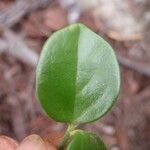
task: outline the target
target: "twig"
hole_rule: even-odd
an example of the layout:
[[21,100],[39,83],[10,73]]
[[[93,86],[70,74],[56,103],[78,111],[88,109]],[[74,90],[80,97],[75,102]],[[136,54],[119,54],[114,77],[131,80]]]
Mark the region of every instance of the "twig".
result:
[[18,36],[15,34],[10,30],[6,28],[3,28],[3,35],[1,40],[0,38],[0,52],[7,52],[12,55],[18,58],[25,63],[34,66],[37,64],[38,58],[38,54],[33,51],[33,50],[28,47],[27,46],[23,40]]
[[52,3],[52,0],[17,0],[11,8],[5,12],[0,12],[0,24],[2,24],[8,27],[10,27],[19,22],[20,19],[27,14],[39,8],[43,8],[47,6],[51,1]]
[[135,61],[130,59],[123,56],[118,55],[118,60],[120,64],[126,67],[135,71],[139,73],[147,76],[150,77],[150,69],[149,65],[147,65],[144,63]]
[[26,121],[23,109],[22,110],[21,103],[18,101],[17,101],[16,97],[11,96],[8,101],[11,107],[12,107],[11,112],[11,118],[13,118],[12,121],[12,123],[15,134],[19,140],[24,138],[27,134],[27,128]]
[[127,132],[124,126],[123,120],[119,118],[122,118],[122,116],[118,116],[117,120],[116,121],[116,134],[118,141],[119,146],[121,150],[129,150],[130,148],[128,147],[130,147],[127,135]]
[[137,101],[135,102],[140,101],[141,103],[141,99],[142,100],[144,104],[145,100],[148,100],[149,102],[150,94],[150,86],[147,86],[147,87],[135,96],[134,99]]

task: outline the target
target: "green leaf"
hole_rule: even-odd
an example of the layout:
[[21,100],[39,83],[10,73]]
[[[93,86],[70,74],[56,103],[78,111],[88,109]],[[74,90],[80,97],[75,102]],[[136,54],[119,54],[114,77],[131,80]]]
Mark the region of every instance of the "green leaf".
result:
[[93,32],[85,26],[81,24],[74,24],[56,32],[48,39],[43,48],[38,65],[36,75],[36,87],[37,95],[39,99],[41,104],[48,115],[57,121],[62,122],[66,122],[74,124],[90,122],[96,120],[104,115],[112,106],[116,100],[119,92],[120,82],[119,67],[113,50],[110,45],[99,36]]
[[79,130],[72,136],[71,140],[67,146],[66,150],[106,150],[106,148],[104,144],[97,135],[93,134],[94,133],[87,132],[80,130]]

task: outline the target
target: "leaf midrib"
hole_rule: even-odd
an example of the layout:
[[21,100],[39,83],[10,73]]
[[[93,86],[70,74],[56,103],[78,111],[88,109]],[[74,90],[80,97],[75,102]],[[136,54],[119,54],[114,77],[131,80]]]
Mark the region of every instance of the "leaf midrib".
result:
[[76,103],[77,89],[77,83],[78,69],[78,64],[79,66],[78,61],[78,55],[79,45],[80,37],[81,29],[81,25],[80,24],[76,24],[78,28],[78,35],[77,40],[78,38],[77,42],[76,51],[76,62],[75,75],[75,91],[74,100],[73,109],[72,122],[73,123],[75,118],[73,117],[75,117]]

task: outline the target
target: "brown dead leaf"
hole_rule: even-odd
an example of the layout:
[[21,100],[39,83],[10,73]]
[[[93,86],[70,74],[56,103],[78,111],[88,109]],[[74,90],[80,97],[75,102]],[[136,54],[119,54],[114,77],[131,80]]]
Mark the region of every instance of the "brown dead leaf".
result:
[[54,31],[59,29],[67,25],[68,24],[67,19],[67,12],[63,9],[60,7],[56,7],[52,8],[48,10],[47,10],[45,18],[45,25],[51,29],[54,30]]
[[16,149],[18,145],[18,143],[14,140],[13,139],[6,136],[0,136],[0,150],[16,150]]
[[18,150],[34,150],[32,149],[37,150],[56,150],[56,148],[50,143],[46,141],[45,143],[42,138],[39,136],[34,134],[32,135],[31,135],[25,138],[21,143],[17,149]]
[[95,32],[98,32],[100,29],[99,25],[98,27],[95,21],[94,17],[91,11],[89,10],[90,11],[83,12],[80,17],[79,20],[80,22],[84,24]]
[[45,37],[50,36],[48,35],[52,32],[51,31],[43,22],[45,21],[45,16],[44,18],[46,11],[42,10],[42,11],[33,12],[26,21],[24,21],[22,25],[23,25],[23,29],[24,31],[27,35],[27,36],[35,38]]
[[122,38],[122,35],[118,32],[120,31],[115,31],[111,30],[108,32],[108,36],[113,39],[119,41],[128,40],[129,42],[129,40],[133,41],[137,41],[143,39],[143,37],[142,33],[136,33],[132,34],[126,38]]

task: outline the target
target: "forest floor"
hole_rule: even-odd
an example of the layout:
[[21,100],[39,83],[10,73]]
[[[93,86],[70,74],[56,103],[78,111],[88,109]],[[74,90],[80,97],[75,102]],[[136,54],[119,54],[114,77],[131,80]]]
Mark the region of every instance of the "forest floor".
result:
[[[34,133],[44,136],[48,133],[57,136],[61,136],[65,129],[65,125],[56,122],[48,118],[42,111],[37,101],[35,94],[35,65],[43,44],[46,39],[55,31],[69,24],[67,20],[68,11],[60,5],[57,1],[49,2],[45,0],[40,4],[41,0],[37,0],[36,5],[34,0],[31,6],[24,4],[24,11],[21,11],[22,4],[18,4],[14,9],[8,9],[18,3],[14,0],[1,0],[0,3],[0,134],[8,135],[9,136],[20,141],[27,135]],[[148,39],[124,40],[119,40],[111,36],[101,28],[99,27],[90,11],[81,13],[78,21],[83,23],[99,34],[110,43],[115,50],[120,64],[121,78],[121,88],[119,98],[117,104],[113,107],[111,112],[107,114],[104,118],[89,125],[81,125],[81,127],[90,131],[94,131],[101,136],[108,147],[109,150],[149,150],[150,148],[150,100],[150,63],[145,59],[147,58],[146,54],[142,54],[140,61],[136,55],[141,55],[141,54],[136,51],[137,48],[143,48],[143,41]],[[31,52],[31,58],[27,57],[29,56],[25,51],[21,55],[20,52],[14,53],[18,49],[24,49]],[[149,48],[145,43],[144,48],[147,49]],[[17,39],[22,40],[19,45]],[[14,11],[15,16],[11,13]],[[17,43],[13,45],[12,43]]]

